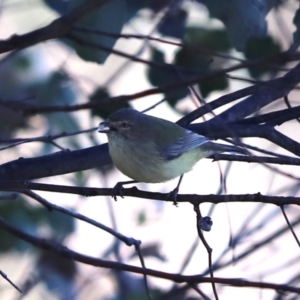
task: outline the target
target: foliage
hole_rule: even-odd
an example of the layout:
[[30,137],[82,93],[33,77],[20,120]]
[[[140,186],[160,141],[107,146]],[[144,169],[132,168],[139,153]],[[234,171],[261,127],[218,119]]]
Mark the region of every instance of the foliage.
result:
[[[147,292],[155,299],[194,299],[194,295],[205,297],[213,295],[217,299],[220,290],[218,284],[272,289],[273,297],[281,298],[280,292],[300,294],[298,266],[291,270],[291,276],[283,276],[282,284],[274,285],[270,282],[241,281],[225,276],[226,267],[235,263],[245,270],[251,266],[246,278],[266,276],[269,281],[279,282],[268,276],[268,267],[250,260],[252,254],[261,259],[259,250],[287,236],[300,222],[297,210],[284,209],[284,205],[299,204],[299,180],[298,175],[300,148],[298,130],[300,114],[297,86],[300,82],[299,47],[299,3],[294,0],[199,0],[195,1],[145,0],[34,0],[32,4],[1,4],[4,25],[0,43],[0,82],[0,148],[2,152],[0,170],[0,259],[7,257],[29,255],[32,259],[32,279],[25,278],[19,283],[25,294],[33,293],[37,299],[42,293],[35,288],[40,282],[45,292],[62,299],[99,299],[105,294],[106,299],[149,299]],[[205,166],[202,173],[189,177],[190,188],[177,197],[178,202],[188,202],[189,208],[197,217],[191,221],[182,204],[168,220],[164,214],[167,206],[163,201],[171,202],[167,194],[125,189],[123,196],[158,200],[135,203],[123,199],[115,203],[100,201],[100,197],[110,194],[111,190],[99,189],[119,180],[113,172],[107,146],[103,137],[95,133],[95,126],[116,110],[124,107],[153,108],[150,113],[160,112],[166,119],[174,112],[182,118],[177,122],[182,126],[213,139],[228,139],[252,152],[248,156],[216,155],[212,159],[230,162],[219,167],[224,170],[218,187],[218,175],[212,180]],[[234,218],[241,218],[239,225],[235,224],[223,234],[225,219],[219,220],[214,213],[222,203],[242,202],[234,209]],[[199,261],[196,244],[185,240],[191,232],[205,247],[208,259]],[[223,233],[210,232],[204,236],[201,222],[212,219],[215,227]],[[274,255],[278,270],[294,264],[285,257]],[[245,170],[241,162],[255,163],[259,171],[252,178]],[[78,263],[99,267],[94,275],[87,269],[82,272]],[[168,274],[166,265],[172,257],[178,264]],[[206,239],[216,237],[213,257]],[[218,239],[224,241],[231,230],[230,246],[217,244]],[[168,239],[178,242],[168,254],[167,250]],[[162,287],[160,279],[170,280],[174,286]],[[139,238],[130,238],[137,232],[146,243],[141,245]],[[281,213],[292,225],[278,221]],[[149,276],[159,278],[147,288]],[[207,188],[214,181],[216,194]],[[183,256],[172,255],[184,247]],[[198,264],[196,275],[187,277]],[[200,189],[206,195],[192,195]],[[8,278],[15,282],[18,275],[14,274]],[[208,220],[202,217],[202,211],[207,211]],[[290,248],[285,239],[280,246]],[[204,289],[203,282],[214,282]],[[230,298],[230,291],[225,288],[226,297]],[[155,235],[151,236],[149,228],[154,228]],[[80,243],[76,244],[77,235],[81,237]],[[287,255],[297,259],[297,253]],[[245,208],[246,217],[239,212]],[[0,298],[8,296],[1,291]],[[228,257],[231,250],[235,257]],[[123,223],[121,215],[128,219]],[[246,88],[237,84],[242,81]],[[262,138],[267,144],[260,144]]]

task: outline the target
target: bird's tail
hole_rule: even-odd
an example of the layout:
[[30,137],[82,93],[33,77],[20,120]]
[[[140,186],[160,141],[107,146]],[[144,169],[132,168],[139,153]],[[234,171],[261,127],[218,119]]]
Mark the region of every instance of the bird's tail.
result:
[[210,155],[218,153],[222,153],[226,152],[231,153],[236,153],[245,155],[249,155],[249,152],[245,149],[241,147],[237,146],[221,144],[212,142],[209,142],[205,144],[201,147],[205,147],[207,152]]

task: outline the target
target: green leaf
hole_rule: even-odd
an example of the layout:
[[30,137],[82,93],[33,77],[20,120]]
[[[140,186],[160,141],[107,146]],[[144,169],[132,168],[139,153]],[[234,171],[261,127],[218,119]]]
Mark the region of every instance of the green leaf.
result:
[[[103,107],[99,108],[95,107],[92,108],[91,111],[92,116],[98,116],[102,118],[102,119],[106,119],[115,111],[122,108],[129,108],[131,107],[127,102],[124,102],[120,103],[115,103],[114,105],[110,105],[108,104]],[[103,101],[107,100],[110,96],[108,92],[105,88],[98,88],[90,97],[90,101],[93,102],[101,103]]]
[[[180,75],[180,71],[176,72],[176,67],[165,63],[164,53],[156,48],[151,48],[151,60],[161,65],[165,65],[165,68],[153,66],[148,67],[147,75],[149,80],[152,85],[157,86],[161,86],[171,84],[175,84],[180,81],[184,78],[185,74]],[[174,107],[179,100],[187,96],[189,92],[188,88],[184,87],[178,89],[170,90],[164,93],[167,102],[173,107]]]
[[[272,37],[268,36],[263,38],[252,38],[248,40],[245,55],[247,59],[261,59],[270,57],[276,55],[282,50],[280,46]],[[249,71],[252,77],[256,78],[260,78],[264,74],[268,72],[276,73],[274,72],[278,71],[271,66],[267,64],[259,64],[255,66],[249,67]]]
[[232,48],[229,42],[226,31],[223,29],[210,29],[199,27],[188,27],[184,39],[184,43],[185,47],[192,48],[202,47],[207,50],[221,51],[224,52],[228,51]]
[[145,225],[145,224],[147,221],[147,215],[145,211],[143,210],[142,210],[138,212],[137,217],[137,224],[140,225]]
[[[76,28],[87,28],[96,31],[102,31],[115,34],[120,34],[124,24],[136,14],[140,9],[151,6],[152,0],[111,0],[102,6],[78,21],[74,26]],[[111,52],[118,38],[115,38],[104,35],[92,33],[82,32],[75,29],[71,32],[75,39],[63,39],[62,41],[71,47],[74,48],[78,55],[84,60],[103,64]],[[84,0],[74,0],[70,1],[62,0],[44,0],[47,5],[61,15],[66,13],[84,2]]]
[[158,30],[161,34],[172,37],[180,39],[182,39],[185,33],[185,29],[187,18],[187,13],[184,9],[180,9],[171,14],[167,14],[165,18],[163,19],[158,28]]
[[[94,30],[104,31],[116,34],[120,34],[121,31],[124,24],[127,20],[126,7],[126,0],[111,0],[100,8],[89,14],[76,23],[76,27],[86,28],[90,28]],[[68,44],[72,46],[83,60],[95,62],[103,64],[109,55],[117,40],[118,39],[99,34],[95,34],[84,32],[72,31],[72,35],[85,42],[78,42],[70,40],[64,41]],[[101,49],[101,46],[105,47],[107,50]],[[71,1],[78,3],[81,1]],[[88,45],[96,45],[96,47],[90,46]]]
[[266,17],[271,8],[274,6],[277,1],[245,0],[197,0],[205,5],[206,5],[212,18],[216,18],[223,22],[226,28],[231,45],[239,51],[244,51],[246,46],[247,40],[252,37],[264,37],[267,33],[267,26]]
[[[149,80],[152,85],[157,86],[162,85],[165,83],[166,79],[166,72],[160,68],[158,68],[154,66],[149,66],[148,69],[147,75]],[[152,47],[151,50],[151,61],[156,62],[154,63],[164,64],[165,62],[165,58],[164,53],[160,50],[156,48]]]
[[77,273],[77,269],[75,261],[62,257],[49,251],[40,251],[39,256],[35,268],[35,273],[40,275],[40,279],[51,293],[57,295],[56,299],[74,299],[74,295],[76,294],[74,279]]
[[293,39],[296,46],[299,46],[300,42],[300,9],[299,7],[295,14],[293,21],[293,22],[296,27],[296,29],[293,35]]
[[[44,81],[32,84],[29,90],[31,95],[35,95],[36,99],[40,104],[65,105],[70,105],[76,102],[77,98],[77,94],[71,79],[66,74],[57,71],[49,75]],[[58,132],[73,132],[81,129],[78,120],[74,114],[67,114],[64,112],[58,112],[53,114],[46,114],[45,117],[49,125],[44,127],[49,129],[45,134],[54,134]],[[67,147],[80,148],[80,141],[73,137],[71,138],[67,138],[58,142],[60,144],[61,142],[66,143]],[[43,144],[42,152],[47,153],[51,152],[54,146],[49,143]]]
[[69,7],[69,1],[63,0],[44,0],[45,3],[51,8],[60,14],[64,14],[68,11]]
[[218,90],[221,91],[227,89],[229,86],[229,82],[227,78],[225,77],[217,77],[212,79],[203,81],[199,83],[199,87],[201,91],[201,93],[203,97],[207,97],[211,92],[218,91]]
[[[1,217],[14,226],[31,234],[37,236],[41,227],[46,226],[50,231],[52,236],[63,238],[72,233],[75,228],[74,219],[71,217],[55,211],[49,212],[46,208],[38,206],[29,206],[27,202],[20,196],[20,198],[13,201],[1,201],[0,205]],[[13,236],[5,231],[0,229],[0,252],[5,252],[13,250],[24,251],[28,249],[28,244],[18,238],[13,237]]]
[[[203,53],[198,49],[205,49],[209,54],[209,51],[219,51],[226,52],[230,50],[230,47],[225,30],[208,29],[192,27],[188,28],[184,40],[184,46],[176,53],[174,61],[175,64],[198,72],[204,75],[215,69],[220,69],[227,60],[220,58],[215,58],[207,53]],[[224,77],[212,78],[208,81],[202,81],[198,83],[202,94],[205,98],[210,93],[217,90],[225,90],[228,86],[228,79]]]
[[176,53],[174,61],[175,64],[196,71],[203,72],[203,74],[207,73],[209,69],[214,68],[220,68],[226,60],[213,58],[210,54],[202,53],[199,49],[204,49],[207,51],[219,51],[226,52],[230,50],[230,45],[227,39],[226,32],[223,30],[215,30],[217,29],[210,30],[196,27],[192,27],[188,28],[184,40],[184,46]]
[[76,100],[76,93],[72,86],[70,78],[64,73],[56,71],[49,75],[45,80],[41,82],[35,83],[31,86],[30,92],[38,98],[41,103],[45,104],[49,104],[66,105],[73,104]]

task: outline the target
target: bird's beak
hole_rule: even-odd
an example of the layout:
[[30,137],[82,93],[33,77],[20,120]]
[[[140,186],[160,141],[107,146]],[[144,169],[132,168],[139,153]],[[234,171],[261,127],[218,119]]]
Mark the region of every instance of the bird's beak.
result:
[[110,123],[107,121],[103,121],[105,122],[101,122],[98,127],[98,132],[103,133],[107,133],[111,132]]

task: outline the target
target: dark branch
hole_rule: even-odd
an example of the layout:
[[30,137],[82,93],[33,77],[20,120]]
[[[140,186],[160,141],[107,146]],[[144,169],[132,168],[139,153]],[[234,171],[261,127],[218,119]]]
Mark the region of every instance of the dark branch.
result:
[[53,242],[44,238],[38,238],[24,232],[9,224],[0,216],[0,227],[11,234],[43,250],[50,251],[59,256],[93,266],[117,270],[126,271],[139,274],[144,274],[155,277],[168,280],[179,283],[187,283],[191,284],[196,283],[217,283],[240,287],[253,287],[271,289],[278,291],[292,292],[295,293],[300,294],[300,289],[292,286],[278,284],[259,282],[249,281],[242,279],[218,278],[210,278],[199,275],[192,275],[188,276],[163,272],[151,269],[137,267],[117,262],[104,260],[81,254],[71,250],[64,246]]
[[213,123],[222,121],[231,123],[244,118],[258,111],[262,108],[276,100],[285,96],[300,82],[300,63],[290,71],[291,72],[286,73],[283,77],[269,81],[263,90],[256,92],[251,96],[239,103],[230,108],[209,122]]
[[[273,204],[278,206],[289,204],[300,205],[300,197],[285,196],[266,196],[259,193],[254,194],[234,195],[212,195],[180,194],[176,200],[178,203],[183,202],[189,202],[195,205],[203,203],[214,203],[214,204],[230,202],[249,202]],[[54,185],[24,181],[0,181],[0,190],[5,191],[20,191],[22,192],[32,190],[36,190],[72,194],[81,195],[86,197],[99,196],[111,196],[113,193],[113,189],[107,188],[94,188],[58,185]],[[130,188],[123,188],[121,192],[117,192],[115,196],[124,196],[148,199],[149,200],[160,200],[173,203],[173,200],[168,197],[169,193],[150,192],[142,191],[135,187]]]
[[82,2],[82,4],[76,7],[68,13],[61,17],[55,20],[50,24],[44,27],[30,32],[26,34],[20,35],[13,35],[10,39],[0,41],[0,54],[14,50],[22,49],[45,41],[65,36],[69,32],[71,28],[78,20],[94,10],[102,6],[110,0],[88,0]]
[[7,180],[34,179],[52,176],[74,172],[110,165],[112,164],[108,151],[108,144],[101,145],[80,150],[70,151],[61,151],[48,155],[32,158],[22,158],[0,165],[0,180]]

